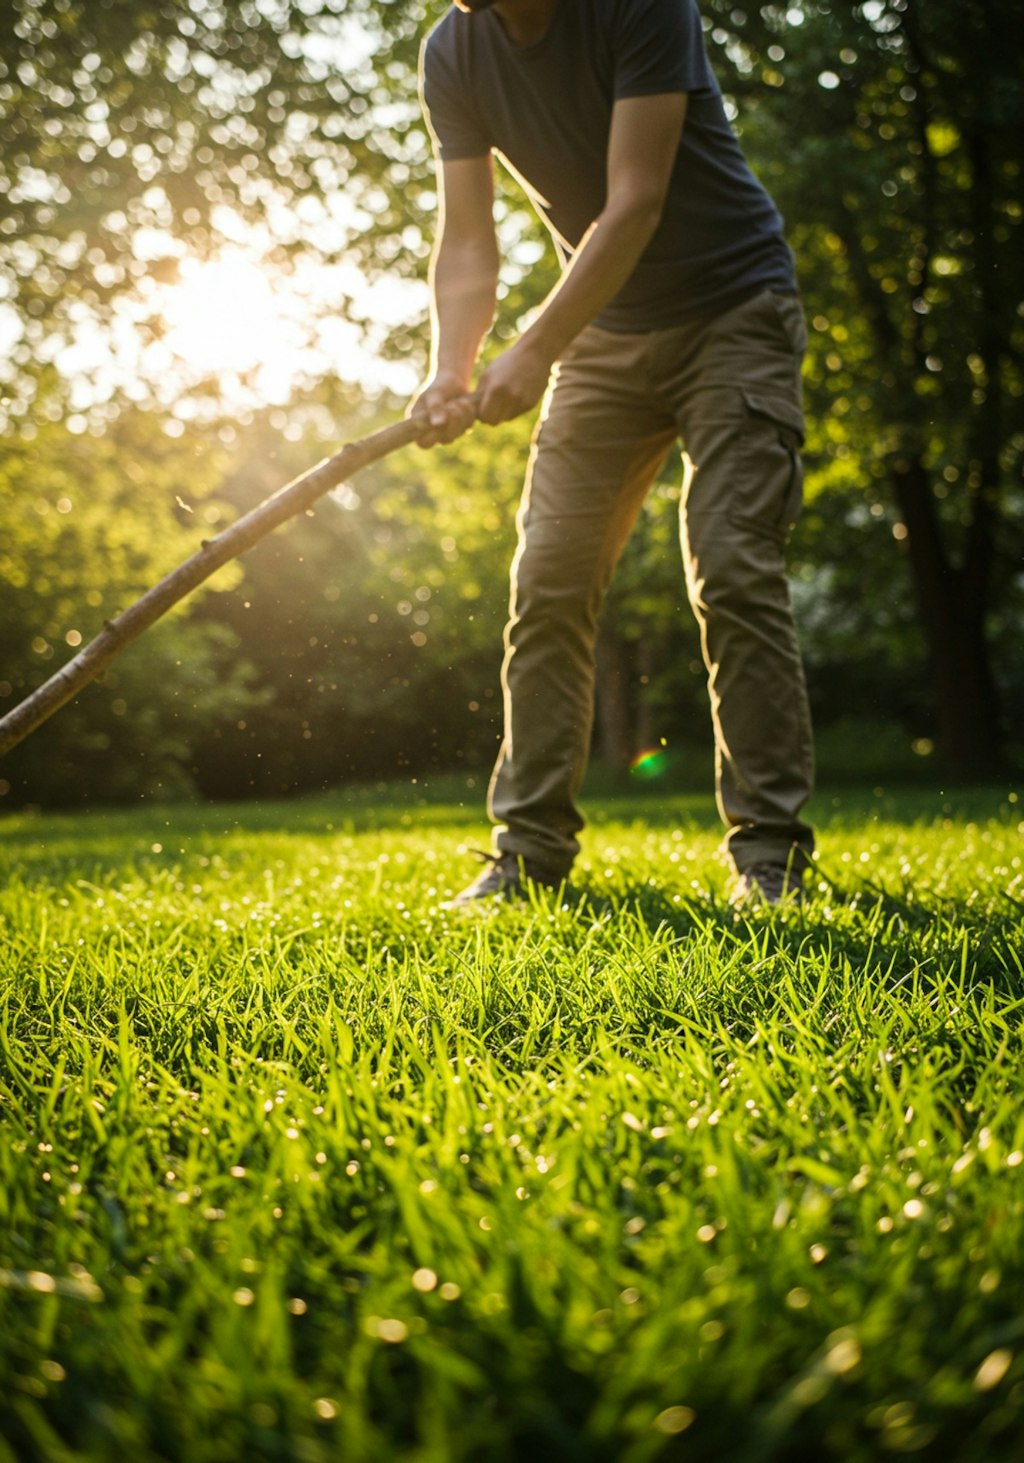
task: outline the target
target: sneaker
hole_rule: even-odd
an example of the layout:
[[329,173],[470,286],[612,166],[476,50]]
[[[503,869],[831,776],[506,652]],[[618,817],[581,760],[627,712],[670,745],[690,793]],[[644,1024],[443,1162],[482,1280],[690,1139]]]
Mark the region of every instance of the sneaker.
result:
[[485,867],[475,879],[442,907],[449,908],[463,908],[487,899],[521,899],[528,898],[530,885],[551,889],[558,889],[565,880],[538,865],[512,852],[492,854],[474,850],[477,856],[485,861]]
[[768,906],[792,905],[801,902],[803,895],[802,871],[786,863],[760,862],[739,873],[730,901],[734,907],[759,905]]

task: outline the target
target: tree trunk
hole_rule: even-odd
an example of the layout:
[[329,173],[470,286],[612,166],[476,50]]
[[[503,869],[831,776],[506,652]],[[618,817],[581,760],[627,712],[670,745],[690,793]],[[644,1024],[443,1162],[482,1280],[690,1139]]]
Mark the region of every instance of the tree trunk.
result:
[[[973,466],[977,474],[962,566],[955,565],[944,539],[928,469],[919,445],[921,404],[912,391],[904,393],[897,385],[891,395],[891,422],[905,442],[904,450],[889,466],[895,500],[907,530],[907,546],[913,588],[929,653],[941,759],[953,777],[968,780],[993,776],[1003,769],[998,700],[987,633],[993,555],[994,499],[998,482],[998,396],[989,401],[981,428],[982,445]],[[922,372],[924,346],[913,316],[905,344],[872,275],[856,216],[844,204],[840,226],[854,281],[877,346],[880,360],[895,366],[904,355],[903,370],[909,381]],[[933,252],[930,237],[917,240],[922,269]],[[994,350],[991,390],[998,393],[998,349]]]
[[941,539],[927,469],[919,459],[900,459],[891,470],[895,497],[908,532],[907,545],[916,596],[933,671],[940,752],[951,774],[964,780],[995,776],[1002,768],[997,698],[986,633],[987,597],[974,591],[964,571],[952,566]]

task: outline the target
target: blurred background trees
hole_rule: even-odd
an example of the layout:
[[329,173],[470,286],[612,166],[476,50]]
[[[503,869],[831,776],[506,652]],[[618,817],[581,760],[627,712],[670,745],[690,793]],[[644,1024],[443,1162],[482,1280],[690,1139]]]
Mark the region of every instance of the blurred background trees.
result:
[[[0,344],[0,504],[0,708],[8,707],[204,536],[342,441],[400,410],[425,351],[424,277],[436,195],[414,77],[420,35],[445,4],[400,0],[156,0],[130,8],[101,0],[11,0],[0,16]],[[809,321],[807,507],[793,542],[794,585],[825,769],[857,775],[941,764],[944,775],[991,775],[1019,756],[1024,670],[1016,650],[1024,618],[1022,525],[1024,267],[1019,139],[1024,131],[1024,78],[1010,0],[807,0],[788,6],[702,0],[709,47],[749,157],[782,206],[797,254]],[[498,737],[500,632],[528,422],[426,454],[412,450],[390,460],[265,544],[131,649],[111,672],[6,760],[0,783],[12,800],[268,794],[444,769],[483,781]],[[674,543],[679,464],[669,461],[628,547],[603,620],[596,752],[607,767],[708,769],[706,693]],[[549,283],[554,265],[521,198],[508,183],[497,208],[506,259],[496,347]],[[290,300],[280,334],[258,292],[218,326],[217,292],[244,273],[270,297]]]
[[929,665],[931,700],[939,744],[947,761],[964,773],[982,774],[998,766],[1003,748],[1003,704],[1010,692],[999,620],[1019,586],[1024,540],[1021,529],[1024,253],[1019,137],[1024,133],[1024,57],[1007,0],[870,0],[862,5],[806,5],[804,22],[790,32],[771,9],[734,10],[720,19],[723,49],[741,47],[752,68],[737,75],[736,94],[742,116],[750,102],[765,158],[764,174],[792,223],[815,335],[808,386],[822,451],[855,461],[859,484],[892,515],[892,532],[902,548]]

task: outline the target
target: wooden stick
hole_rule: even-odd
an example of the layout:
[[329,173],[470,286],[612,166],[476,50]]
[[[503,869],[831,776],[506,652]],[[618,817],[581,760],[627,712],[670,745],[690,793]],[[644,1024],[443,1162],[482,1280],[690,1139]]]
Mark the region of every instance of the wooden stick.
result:
[[232,558],[240,556],[271,531],[313,504],[316,500],[356,472],[413,441],[424,429],[426,418],[420,413],[351,443],[281,489],[215,537],[202,543],[202,547],[113,620],[107,621],[103,630],[48,680],[0,720],[0,757],[13,748],[104,670],[112,660],[170,608]]

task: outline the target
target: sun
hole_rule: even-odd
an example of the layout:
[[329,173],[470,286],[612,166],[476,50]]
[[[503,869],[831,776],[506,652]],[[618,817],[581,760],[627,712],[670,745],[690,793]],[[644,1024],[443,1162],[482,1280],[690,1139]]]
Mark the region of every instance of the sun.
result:
[[268,271],[240,250],[227,250],[210,261],[184,260],[181,266],[179,281],[168,289],[161,308],[166,327],[164,343],[174,356],[196,371],[212,374],[226,373],[242,375],[295,353],[295,324],[274,288]]
[[354,260],[326,262],[312,254],[281,268],[268,259],[269,240],[259,233],[250,241],[228,242],[211,258],[181,257],[175,282],[159,283],[145,297],[146,319],[159,318],[162,327],[142,364],[141,376],[159,382],[158,390],[185,411],[190,392],[209,394],[212,385],[217,401],[239,411],[286,406],[313,383],[329,375],[376,393],[385,390],[401,397],[411,395],[420,377],[418,359],[398,360],[380,349],[390,330],[407,326],[424,312],[424,282],[386,277],[368,279]]

